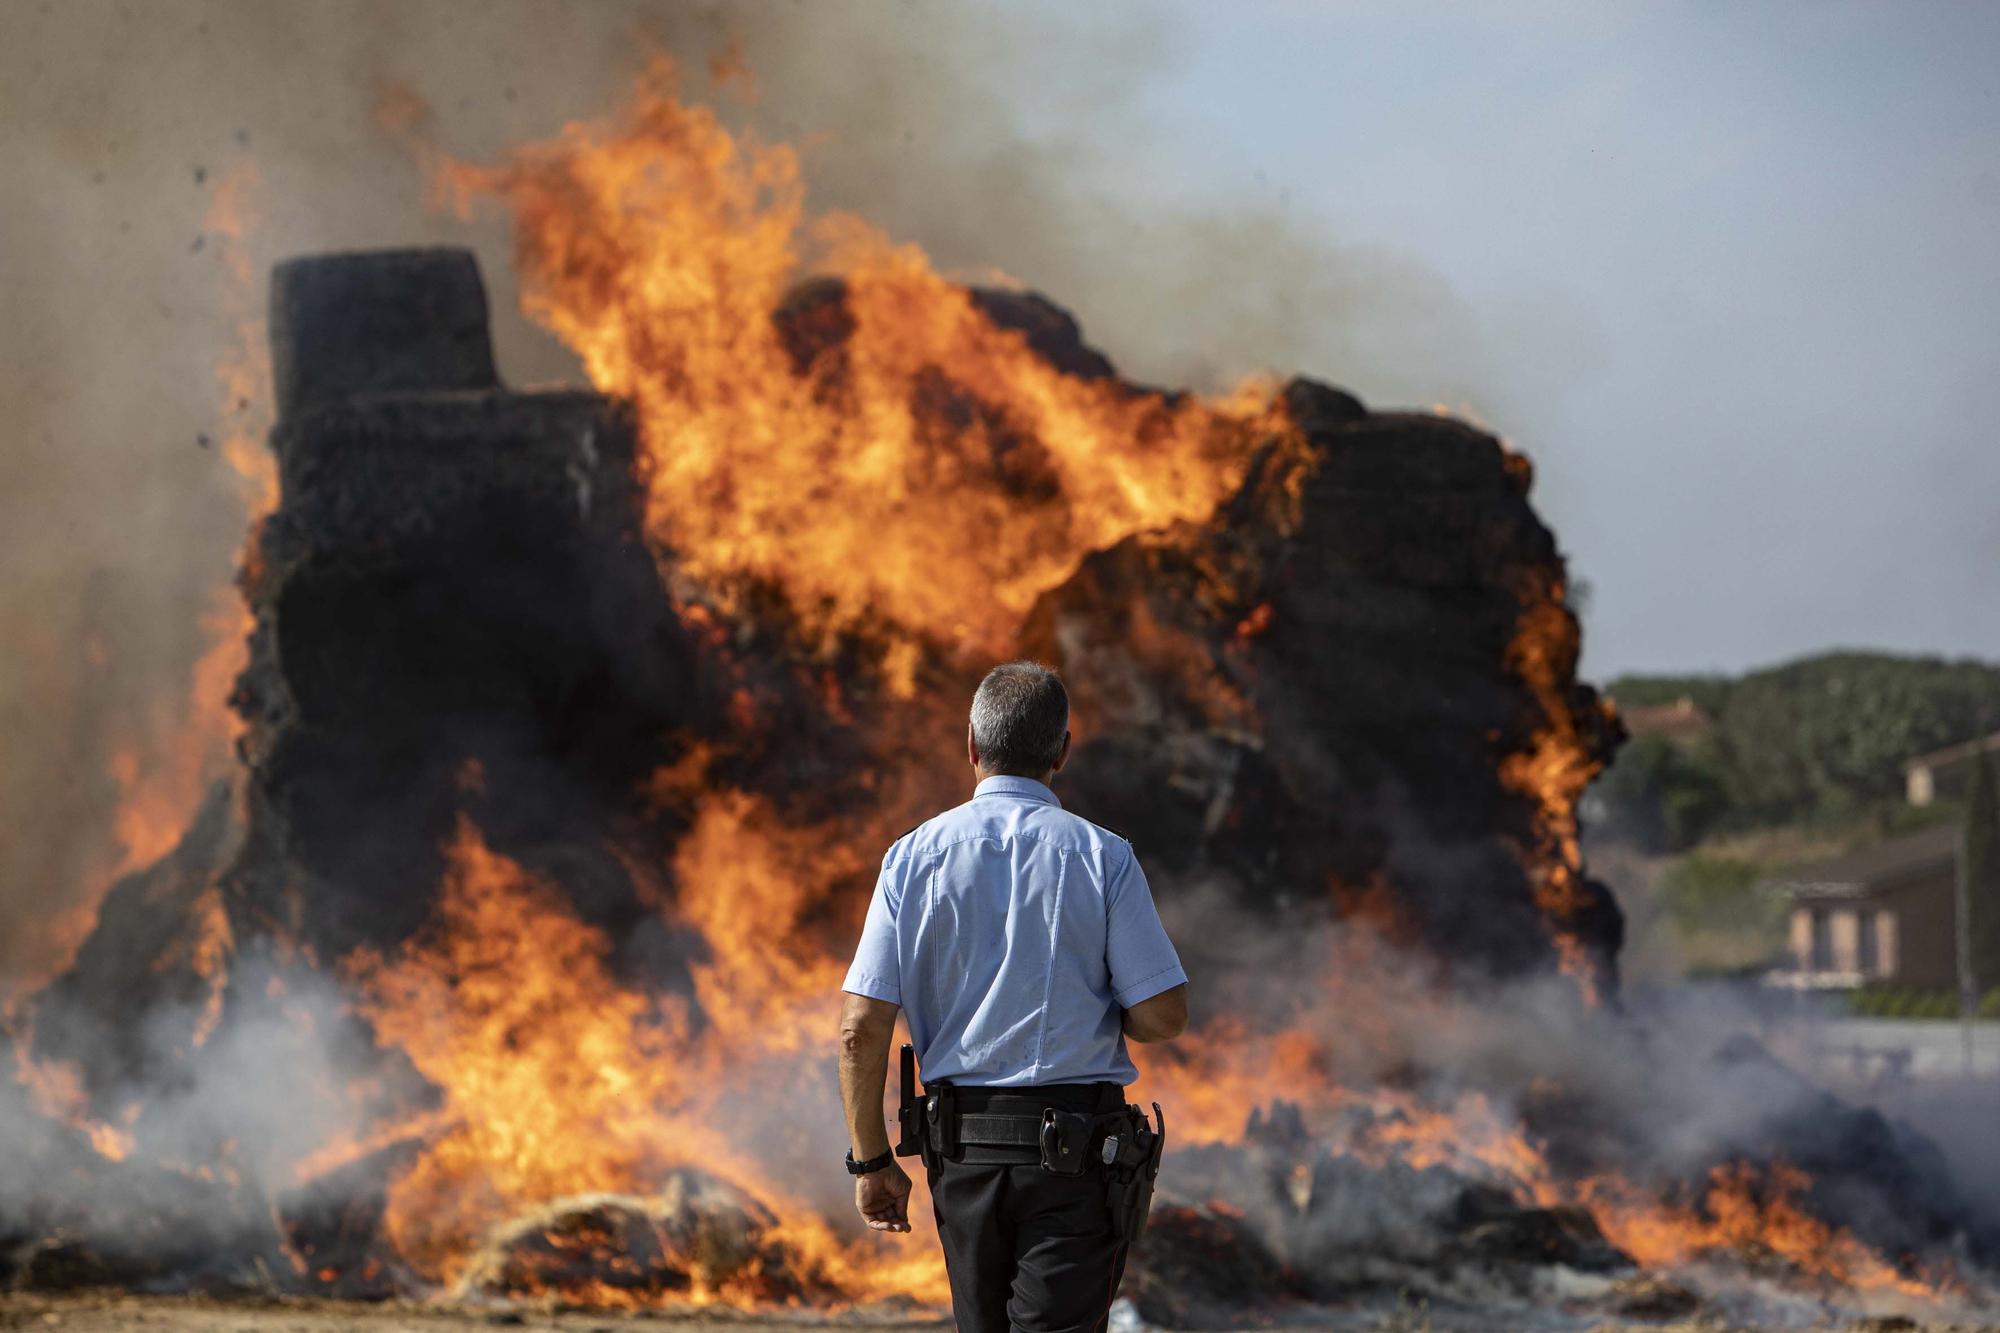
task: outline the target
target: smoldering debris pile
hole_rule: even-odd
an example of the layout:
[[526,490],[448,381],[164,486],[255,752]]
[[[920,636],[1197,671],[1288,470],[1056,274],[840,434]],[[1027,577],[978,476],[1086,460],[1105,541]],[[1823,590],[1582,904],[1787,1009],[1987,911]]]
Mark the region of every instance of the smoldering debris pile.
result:
[[[460,252],[407,251],[297,259],[273,277],[281,496],[243,571],[252,651],[233,701],[244,719],[240,789],[215,793],[171,857],[114,887],[76,960],[21,1016],[8,1110],[28,1172],[0,1186],[11,1282],[277,1290],[371,1297],[434,1291],[623,1304],[691,1299],[821,1306],[938,1295],[937,1274],[868,1247],[817,1180],[831,1138],[758,1113],[746,1086],[784,1076],[786,1099],[833,1103],[816,1042],[883,843],[963,790],[954,747],[981,658],[861,620],[828,625],[771,583],[693,579],[648,506],[649,458],[632,404],[584,392],[509,392],[494,377],[479,273]],[[1201,1030],[1146,1069],[1183,1126],[1152,1236],[1128,1286],[1147,1318],[1182,1326],[1237,1320],[1268,1303],[1415,1289],[1464,1300],[1534,1300],[1556,1273],[1594,1275],[1604,1300],[1659,1257],[1776,1254],[1799,1283],[1924,1287],[2000,1255],[1995,1234],[1920,1143],[1798,1085],[1756,1052],[1704,1063],[1705,1091],[1737,1089],[1739,1110],[1669,1153],[1649,1037],[1616,1013],[1617,909],[1576,856],[1574,799],[1618,743],[1617,722],[1575,675],[1577,636],[1555,540],[1530,507],[1526,460],[1454,419],[1372,412],[1338,389],[1296,379],[1235,429],[1241,477],[1212,516],[1135,533],[1089,555],[1031,606],[1015,642],[1071,680],[1082,739],[1061,790],[1070,806],[1133,839],[1203,990]],[[1036,507],[1066,502],[1048,447],[940,363],[907,407],[982,487]],[[973,306],[1067,378],[1166,413],[1183,397],[1123,383],[1059,308],[1025,293],[978,291]],[[842,282],[802,284],[772,316],[799,374],[837,403],[853,319]],[[1624,1090],[1507,1045],[1476,1016],[1529,994],[1570,1027],[1553,1035],[1623,1051]],[[1463,1041],[1412,1041],[1423,1024]]]

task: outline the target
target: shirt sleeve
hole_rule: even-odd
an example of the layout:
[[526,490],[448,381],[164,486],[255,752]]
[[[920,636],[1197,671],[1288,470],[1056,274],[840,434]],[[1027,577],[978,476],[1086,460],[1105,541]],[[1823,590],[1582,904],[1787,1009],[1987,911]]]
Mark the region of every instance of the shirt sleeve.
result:
[[1112,993],[1121,1007],[1128,1008],[1186,982],[1187,977],[1158,914],[1145,876],[1128,845],[1111,852],[1112,864],[1106,886],[1106,952]]
[[902,1003],[901,998],[897,919],[901,899],[900,866],[891,864],[885,859],[867,914],[856,953],[843,984],[844,991],[898,1005]]

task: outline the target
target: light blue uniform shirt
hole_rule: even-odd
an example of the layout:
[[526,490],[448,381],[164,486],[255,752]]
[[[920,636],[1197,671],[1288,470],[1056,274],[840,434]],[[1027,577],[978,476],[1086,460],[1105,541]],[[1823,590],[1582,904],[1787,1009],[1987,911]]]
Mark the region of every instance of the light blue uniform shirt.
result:
[[972,800],[932,819],[898,840],[886,855],[844,990],[902,1006],[926,1083],[947,1079],[963,1087],[1105,1082],[1127,1085],[1137,1077],[1121,1031],[1121,1011],[1187,981],[1131,847],[1124,839],[1065,811],[1050,788],[1032,779],[997,775],[979,782]]

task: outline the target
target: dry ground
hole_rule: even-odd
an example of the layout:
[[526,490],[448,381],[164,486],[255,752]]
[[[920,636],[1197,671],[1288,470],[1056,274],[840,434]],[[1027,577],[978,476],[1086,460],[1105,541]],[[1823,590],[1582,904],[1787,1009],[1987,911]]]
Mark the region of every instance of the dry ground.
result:
[[[769,1333],[826,1333],[830,1322],[720,1314],[683,1315],[473,1310],[397,1304],[370,1304],[317,1301],[221,1301],[193,1298],[118,1295],[49,1296],[0,1295],[0,1330],[59,1329],[69,1333],[402,1333],[456,1333],[499,1329],[561,1330],[565,1333]],[[861,1333],[932,1333],[946,1326],[938,1321],[871,1321],[843,1318],[836,1327]]]
[[[928,1333],[949,1327],[942,1321],[858,1317],[804,1319],[719,1313],[685,1314],[482,1310],[399,1304],[363,1304],[317,1301],[233,1301],[114,1294],[53,1297],[0,1294],[0,1330],[59,1329],[72,1333],[401,1333],[454,1333],[495,1328],[593,1333],[823,1333],[851,1329],[859,1333]],[[1450,1325],[1411,1311],[1386,1316],[1337,1316],[1318,1327],[1353,1333],[1446,1333]],[[1820,1333],[2000,1333],[2000,1325],[1921,1325],[1894,1320],[1819,1325]],[[1697,1320],[1666,1324],[1600,1324],[1583,1333],[1760,1333],[1719,1321]]]

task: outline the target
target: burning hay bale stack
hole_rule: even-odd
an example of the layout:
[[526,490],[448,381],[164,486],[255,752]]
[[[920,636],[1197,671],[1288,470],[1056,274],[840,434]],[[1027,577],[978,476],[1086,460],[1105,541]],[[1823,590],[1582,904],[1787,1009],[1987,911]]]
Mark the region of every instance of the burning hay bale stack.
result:
[[[1146,1062],[1145,1090],[1173,1108],[1169,1190],[1130,1281],[1142,1314],[1178,1326],[1239,1322],[1251,1306],[1411,1288],[1466,1300],[1534,1301],[1572,1278],[1609,1293],[1648,1230],[1578,1182],[1611,1166],[1658,1166],[1614,1125],[1643,1118],[1512,1049],[1491,995],[1544,1006],[1533,1018],[1614,1050],[1618,910],[1580,864],[1574,801],[1617,743],[1618,726],[1576,674],[1577,631],[1554,538],[1528,505],[1528,466],[1493,437],[1445,418],[1379,412],[1308,380],[1222,407],[1128,383],[1042,298],[891,276],[788,284],[716,350],[710,324],[677,344],[673,311],[601,329],[567,313],[603,393],[506,391],[494,377],[478,271],[462,253],[411,251],[294,260],[275,277],[272,327],[282,491],[242,579],[256,625],[235,701],[245,721],[241,797],[213,799],[173,858],[116,888],[73,966],[39,997],[15,1073],[48,1125],[51,1166],[2,1214],[19,1281],[198,1285],[374,1298],[426,1292],[608,1304],[848,1305],[943,1296],[935,1260],[881,1249],[845,1217],[836,1120],[805,1128],[798,1108],[835,1104],[826,1061],[835,991],[884,845],[964,784],[955,749],[972,683],[994,656],[1038,653],[1070,677],[1081,736],[1064,799],[1138,844],[1211,1016],[1193,1039]],[[1952,1244],[1967,1210],[1942,1196],[1901,1210],[1912,1249]],[[559,255],[544,304],[561,311],[587,256]],[[916,308],[933,343],[881,322]]]
[[[1569,769],[1588,775],[1607,762],[1620,733],[1592,690],[1574,682],[1576,621],[1550,593],[1564,577],[1553,538],[1527,503],[1528,466],[1492,437],[1445,417],[1369,413],[1350,394],[1297,379],[1280,396],[1289,427],[1255,455],[1242,488],[1208,524],[1137,535],[1085,559],[1075,577],[1044,596],[1028,620],[1026,641],[1065,668],[1094,727],[1066,779],[1075,801],[1137,841],[1160,874],[1226,876],[1236,902],[1283,917],[1329,899],[1461,968],[1506,976],[1571,962],[1586,985],[1610,986],[1623,922],[1607,891],[1570,864],[1571,894],[1556,913],[1538,895],[1544,793],[1514,780],[1507,762],[1555,736],[1570,738]],[[1520,667],[1524,635],[1552,633],[1545,680]]]

